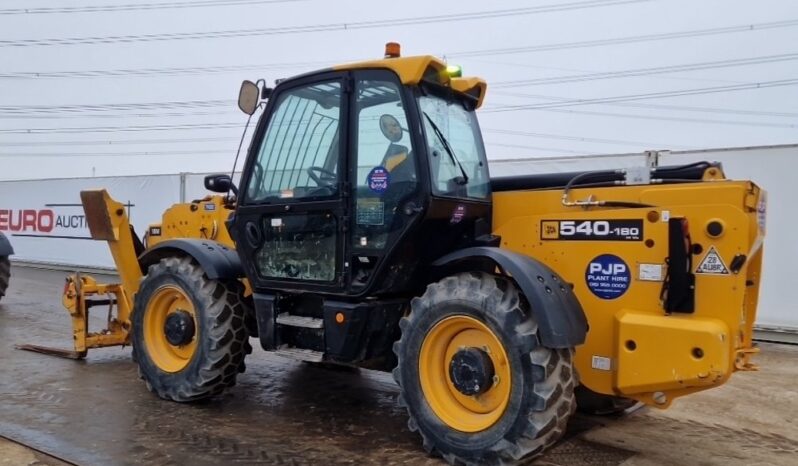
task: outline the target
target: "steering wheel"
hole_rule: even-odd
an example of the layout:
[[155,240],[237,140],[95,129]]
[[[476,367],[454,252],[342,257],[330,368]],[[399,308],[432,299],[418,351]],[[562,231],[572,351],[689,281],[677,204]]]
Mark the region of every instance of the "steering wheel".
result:
[[311,166],[306,170],[309,176],[312,180],[316,182],[317,186],[322,187],[329,187],[334,186],[337,181],[337,174],[321,167],[315,166]]

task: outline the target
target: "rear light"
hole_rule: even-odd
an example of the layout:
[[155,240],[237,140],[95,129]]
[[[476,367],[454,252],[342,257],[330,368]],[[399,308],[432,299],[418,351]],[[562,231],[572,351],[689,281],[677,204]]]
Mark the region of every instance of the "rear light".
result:
[[667,259],[668,270],[661,293],[661,300],[666,313],[693,313],[695,309],[695,277],[692,271],[692,246],[689,231],[689,225],[686,218],[670,218],[669,223],[669,255]]

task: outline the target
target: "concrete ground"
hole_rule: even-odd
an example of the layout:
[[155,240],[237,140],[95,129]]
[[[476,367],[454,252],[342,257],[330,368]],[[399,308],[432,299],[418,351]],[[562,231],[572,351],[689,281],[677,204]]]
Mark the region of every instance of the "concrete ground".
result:
[[[84,465],[147,464],[333,464],[443,464],[440,460],[425,456],[418,436],[407,429],[405,412],[396,405],[397,388],[388,374],[364,370],[336,371],[296,362],[257,349],[247,360],[248,371],[239,377],[238,385],[220,398],[207,403],[184,405],[156,399],[138,379],[129,348],[92,350],[87,360],[76,362],[13,349],[14,344],[31,343],[70,348],[70,319],[59,303],[64,273],[15,267],[9,292],[0,304],[0,435],[15,442],[0,438],[0,464],[60,464],[57,460]],[[566,438],[535,463],[543,465],[797,465],[798,457],[798,347],[762,343],[759,372],[736,374],[726,386],[679,400],[666,412],[644,408],[618,419],[577,416],[571,421]],[[104,312],[98,309],[92,322],[102,324]]]
[[0,436],[0,466],[66,466],[70,464],[62,461],[49,455],[9,440]]

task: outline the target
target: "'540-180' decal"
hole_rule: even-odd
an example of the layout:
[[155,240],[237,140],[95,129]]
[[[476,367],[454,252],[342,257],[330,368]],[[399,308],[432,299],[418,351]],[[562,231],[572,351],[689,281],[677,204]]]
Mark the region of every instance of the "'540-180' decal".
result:
[[605,241],[641,241],[643,237],[643,219],[629,219],[625,220],[541,220],[541,240],[582,240]]

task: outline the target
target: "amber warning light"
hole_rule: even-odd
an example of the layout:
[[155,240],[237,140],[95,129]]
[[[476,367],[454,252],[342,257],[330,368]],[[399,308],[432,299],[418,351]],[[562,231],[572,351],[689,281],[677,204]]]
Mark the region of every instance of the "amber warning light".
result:
[[396,58],[400,57],[400,44],[396,42],[388,42],[385,46],[385,58]]

